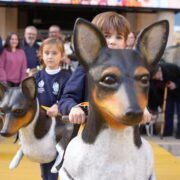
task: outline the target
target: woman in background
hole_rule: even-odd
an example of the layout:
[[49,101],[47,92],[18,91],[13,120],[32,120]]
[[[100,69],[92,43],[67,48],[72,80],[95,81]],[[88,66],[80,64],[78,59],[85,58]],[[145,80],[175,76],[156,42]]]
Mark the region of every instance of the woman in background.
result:
[[135,32],[130,32],[127,38],[126,43],[126,48],[130,49],[133,48],[137,35],[137,33]]
[[24,52],[21,48],[20,50],[20,41],[18,36],[17,33],[12,32],[9,36],[8,34],[4,47],[4,49],[1,55],[0,56],[0,80],[6,83],[11,87],[14,87],[19,86],[20,82],[26,77],[26,69],[27,67],[26,62],[26,57]]

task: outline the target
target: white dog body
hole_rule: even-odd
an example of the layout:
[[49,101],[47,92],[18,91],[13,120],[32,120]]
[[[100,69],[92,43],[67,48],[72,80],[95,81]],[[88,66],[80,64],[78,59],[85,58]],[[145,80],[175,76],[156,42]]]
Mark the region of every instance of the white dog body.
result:
[[107,128],[101,131],[93,145],[91,144],[84,143],[80,135],[73,139],[68,146],[65,156],[65,162],[62,167],[60,171],[60,177],[64,180],[72,180],[68,177],[67,172],[75,180],[111,180],[115,179],[122,180],[146,180],[150,178],[153,173],[153,155],[151,147],[146,140],[142,139],[142,144],[140,148],[139,148],[134,145],[133,134],[133,127],[129,127],[121,131]]

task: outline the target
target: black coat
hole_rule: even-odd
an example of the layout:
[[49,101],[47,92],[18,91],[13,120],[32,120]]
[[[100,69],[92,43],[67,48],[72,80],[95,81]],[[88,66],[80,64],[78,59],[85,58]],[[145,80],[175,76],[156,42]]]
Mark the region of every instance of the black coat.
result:
[[161,67],[162,71],[163,81],[155,80],[151,79],[150,84],[149,98],[149,102],[148,105],[151,110],[157,110],[158,105],[159,106],[162,106],[163,102],[163,100],[165,84],[169,82],[167,81],[171,81],[175,83],[176,85],[176,89],[172,90],[168,89],[168,96],[172,96],[174,98],[178,101],[180,101],[180,67],[177,66],[177,65],[170,63],[162,63],[158,65]]

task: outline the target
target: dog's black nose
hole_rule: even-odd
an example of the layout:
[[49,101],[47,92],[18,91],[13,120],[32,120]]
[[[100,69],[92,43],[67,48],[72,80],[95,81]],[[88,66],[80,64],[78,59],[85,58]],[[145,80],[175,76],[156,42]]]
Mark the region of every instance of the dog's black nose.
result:
[[6,137],[10,137],[11,135],[6,131],[1,130],[0,133],[1,136]]
[[126,117],[132,119],[133,119],[136,118],[134,119],[139,118],[143,116],[143,112],[141,110],[137,110],[129,109],[128,110],[125,114]]

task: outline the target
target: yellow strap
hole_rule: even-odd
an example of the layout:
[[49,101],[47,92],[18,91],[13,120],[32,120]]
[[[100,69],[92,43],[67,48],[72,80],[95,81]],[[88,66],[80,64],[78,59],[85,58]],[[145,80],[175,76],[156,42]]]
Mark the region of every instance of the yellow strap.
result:
[[80,134],[83,130],[85,126],[85,124],[81,124],[79,130],[78,129],[78,134]]
[[41,105],[42,108],[46,110],[50,108],[49,107]]

